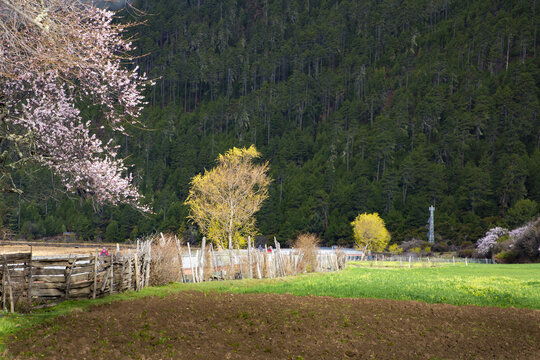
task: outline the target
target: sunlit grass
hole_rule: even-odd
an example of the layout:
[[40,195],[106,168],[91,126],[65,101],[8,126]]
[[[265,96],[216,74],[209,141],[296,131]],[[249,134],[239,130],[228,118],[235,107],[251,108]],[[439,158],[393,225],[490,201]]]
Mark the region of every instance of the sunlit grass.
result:
[[529,308],[540,309],[540,264],[516,265],[483,265],[471,264],[467,266],[461,264],[453,266],[446,266],[426,268],[381,268],[349,267],[344,271],[326,274],[316,274],[276,279],[249,281],[214,282],[198,284],[181,284],[187,288],[209,291],[227,291],[241,293],[288,293],[296,295],[309,295],[343,297],[360,297],[423,301],[431,303],[447,303],[457,305],[468,305]]

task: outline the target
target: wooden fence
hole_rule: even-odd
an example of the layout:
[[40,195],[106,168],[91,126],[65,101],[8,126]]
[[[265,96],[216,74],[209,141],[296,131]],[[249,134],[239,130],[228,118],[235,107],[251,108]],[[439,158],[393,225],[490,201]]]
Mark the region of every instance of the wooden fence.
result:
[[[248,248],[243,250],[237,249],[215,250],[212,245],[207,246],[204,237],[200,249],[192,249],[189,243],[182,247],[177,240],[177,248],[179,256],[182,260],[179,264],[181,271],[180,282],[199,282],[213,280],[236,279],[272,278],[293,275],[308,271],[319,272],[336,271],[345,267],[346,255],[338,250],[332,251],[316,251],[312,256],[312,260],[306,263],[307,256],[299,249],[281,249],[279,242],[275,241],[275,248],[268,252],[268,248],[258,249],[251,246],[251,240],[248,240]],[[163,236],[161,241],[166,242]]]
[[151,247],[150,241],[137,246],[136,252],[125,254],[112,254],[108,256],[99,256],[97,250],[94,254],[86,256],[48,257],[33,257],[31,252],[27,253],[7,254],[0,255],[0,278],[2,282],[0,289],[0,298],[3,309],[13,312],[16,306],[25,306],[43,303],[57,302],[65,299],[84,298],[94,298],[109,294],[131,290],[140,290],[149,284]]

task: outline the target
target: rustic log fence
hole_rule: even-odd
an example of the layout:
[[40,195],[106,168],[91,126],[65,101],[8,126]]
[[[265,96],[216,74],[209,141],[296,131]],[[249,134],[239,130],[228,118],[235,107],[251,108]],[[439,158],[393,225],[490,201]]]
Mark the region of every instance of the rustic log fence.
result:
[[138,243],[135,252],[130,251],[126,254],[117,253],[106,256],[99,256],[98,252],[84,256],[77,255],[61,256],[32,256],[32,252],[0,255],[0,277],[2,281],[0,288],[0,297],[3,310],[13,312],[16,306],[31,306],[37,304],[55,302],[68,299],[100,297],[109,294],[131,290],[140,290],[148,285],[150,273],[151,242]]

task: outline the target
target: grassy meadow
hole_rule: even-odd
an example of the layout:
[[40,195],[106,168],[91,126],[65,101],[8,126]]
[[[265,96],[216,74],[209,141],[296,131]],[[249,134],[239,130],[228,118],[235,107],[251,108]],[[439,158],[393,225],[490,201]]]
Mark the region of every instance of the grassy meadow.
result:
[[287,293],[297,295],[308,295],[342,297],[361,297],[402,300],[416,300],[431,303],[445,303],[457,305],[472,305],[540,309],[540,264],[494,265],[468,264],[470,265],[459,264],[428,268],[379,268],[348,266],[344,271],[322,274],[312,274],[275,279],[212,282],[195,284],[174,284],[168,286],[180,289],[186,288],[207,291],[246,293]]
[[146,296],[165,296],[176,291],[195,290],[210,292],[256,293],[287,293],[301,296],[306,295],[344,297],[361,297],[402,300],[414,300],[432,303],[446,303],[450,304],[540,309],[540,264],[492,265],[471,264],[467,266],[460,264],[427,268],[396,268],[390,267],[380,268],[355,266],[351,264],[344,271],[320,274],[306,274],[298,276],[275,279],[224,281],[192,284],[175,283],[164,286],[147,288],[138,293],[134,292],[118,294],[95,300],[81,300],[67,301],[51,308],[38,310],[28,314],[3,315],[0,319],[0,355],[2,347],[2,338],[22,328],[34,325],[74,310],[79,311],[90,306],[120,300],[134,299]]

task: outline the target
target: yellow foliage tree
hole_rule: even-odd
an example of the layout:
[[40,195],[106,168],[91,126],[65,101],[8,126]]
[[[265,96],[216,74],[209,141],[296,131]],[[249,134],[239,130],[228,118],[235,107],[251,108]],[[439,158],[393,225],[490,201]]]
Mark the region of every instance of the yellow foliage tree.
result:
[[260,209],[263,201],[268,197],[268,186],[271,181],[267,174],[268,170],[268,162],[261,165],[253,164],[253,160],[261,155],[253,145],[248,148],[232,148],[223,155],[219,155],[217,166],[209,171],[197,175],[192,179],[190,192],[185,204],[189,205],[190,209],[189,217],[198,224],[202,232],[216,245],[225,247],[227,239],[229,248],[235,245],[242,246],[245,242],[246,236],[256,234],[254,214]]
[[368,214],[364,213],[358,215],[354,221],[351,224],[353,228],[353,233],[357,248],[362,250],[365,254],[367,250],[377,251],[381,251],[385,249],[391,238],[390,234],[385,227],[384,222],[377,213]]

